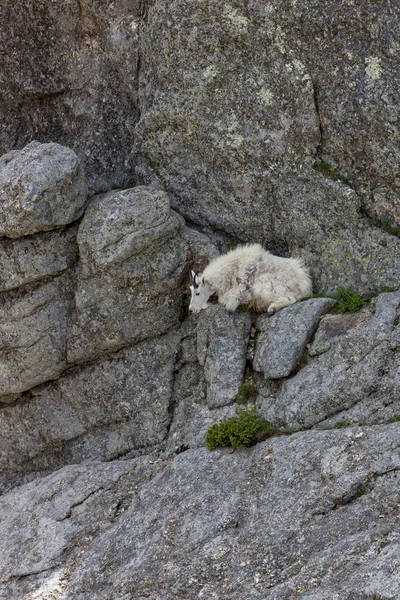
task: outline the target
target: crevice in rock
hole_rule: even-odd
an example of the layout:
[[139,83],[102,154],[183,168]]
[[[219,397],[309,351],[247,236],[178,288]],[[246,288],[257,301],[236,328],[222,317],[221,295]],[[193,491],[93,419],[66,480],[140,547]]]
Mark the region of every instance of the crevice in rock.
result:
[[333,499],[331,505],[327,508],[313,513],[312,516],[323,515],[321,516],[326,516],[339,508],[353,503],[363,496],[373,491],[376,484],[377,479],[393,472],[399,471],[400,467],[397,466],[379,473],[375,472],[368,475],[364,480],[356,482],[351,488],[342,495]]
[[[390,224],[386,219],[380,219],[374,215],[369,212],[362,204],[360,210],[360,215],[370,226],[378,229],[385,233],[389,236],[397,238],[400,238],[400,228]],[[383,245],[386,245],[384,241],[383,240]],[[386,290],[389,291],[395,291],[393,290]]]
[[29,577],[38,575],[54,570],[56,567],[56,565],[51,565],[51,566],[40,569],[33,569],[26,573],[17,573],[10,576],[6,581],[8,583],[15,581],[18,581]]
[[57,521],[61,522],[72,517],[73,513],[73,510],[78,507],[83,505],[88,499],[105,490],[104,489],[103,487],[100,487],[95,490],[89,493],[81,500],[75,503],[71,504],[67,512],[63,517],[56,519]]

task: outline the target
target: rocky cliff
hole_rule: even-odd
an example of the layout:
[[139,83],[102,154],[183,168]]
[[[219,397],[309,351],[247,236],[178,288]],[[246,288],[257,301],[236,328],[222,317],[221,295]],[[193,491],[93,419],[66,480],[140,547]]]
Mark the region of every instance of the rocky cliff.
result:
[[[0,102],[1,122],[0,207],[0,598],[6,600],[191,600],[195,598],[230,600],[392,600],[400,598],[399,482],[400,460],[400,238],[398,91],[397,57],[400,10],[394,3],[285,0],[277,3],[240,0],[232,2],[171,0],[101,2],[97,0],[6,2],[1,5]],[[315,292],[331,296],[343,287],[373,298],[356,313],[341,312],[331,297],[315,297],[282,310],[272,317],[241,311],[231,314],[216,304],[197,315],[188,315],[187,272],[191,264],[200,269],[230,244],[256,240],[278,254],[303,256],[311,268]],[[205,449],[205,435],[210,426],[234,415],[239,401],[256,410],[280,432],[248,449]],[[252,392],[243,399],[243,382]]]

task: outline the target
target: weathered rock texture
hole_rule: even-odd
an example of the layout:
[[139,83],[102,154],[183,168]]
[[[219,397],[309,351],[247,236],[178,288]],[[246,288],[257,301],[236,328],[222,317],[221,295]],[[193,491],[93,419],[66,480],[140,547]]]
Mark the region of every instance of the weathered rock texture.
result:
[[398,517],[400,460],[398,426],[394,425],[366,428],[351,428],[344,431],[304,432],[267,441],[252,449],[229,454],[202,449],[185,452],[168,464],[142,458],[128,461],[67,467],[48,477],[24,486],[0,498],[2,550],[0,596],[19,600],[51,598],[107,600],[116,594],[125,600],[200,598],[291,600],[324,600],[328,598],[395,598],[400,594]]
[[246,353],[251,322],[249,313],[245,312],[229,313],[220,305],[216,305],[200,312],[197,331],[197,354],[200,365],[204,367],[204,372],[207,383],[207,401],[210,408],[216,408],[232,403],[237,394],[243,378],[246,361]]
[[14,290],[0,295],[0,402],[2,395],[15,394],[29,389],[40,383],[57,378],[67,366],[66,346],[67,338],[67,314],[72,304],[71,282],[68,276],[62,276],[52,281],[26,286],[22,291]]
[[[150,4],[141,37],[141,116],[137,128],[138,176],[145,182],[156,181],[172,194],[175,207],[194,222],[224,230],[240,240],[260,241],[273,248],[289,248],[311,261],[317,290],[332,291],[345,283],[363,291],[376,292],[386,286],[399,287],[400,240],[373,227],[362,214],[399,223],[399,141],[397,96],[399,84],[393,67],[397,45],[394,23],[400,18],[397,8],[376,7],[372,15],[369,2],[339,6],[333,2],[324,3],[323,15],[318,1],[273,3],[209,0],[202,2],[160,0]],[[313,168],[321,158],[339,167],[351,182],[331,181],[332,168],[324,175]]]
[[0,238],[0,292],[7,291],[46,277],[52,276],[73,266],[78,261],[78,248],[76,243],[77,227],[72,225],[70,228],[21,238],[16,240],[11,240],[4,238]]
[[69,362],[80,362],[109,350],[117,350],[125,345],[163,334],[174,325],[178,325],[178,317],[182,310],[182,289],[178,284],[178,279],[185,266],[188,245],[182,234],[184,228],[182,220],[170,208],[167,194],[143,186],[124,191],[111,192],[94,199],[88,208],[79,229],[78,240],[80,255],[80,263],[75,301],[76,308],[69,336],[68,357]]
[[[399,318],[400,314],[400,292],[381,294],[374,305],[374,313],[358,327],[354,327],[354,322],[350,321],[350,329],[321,343],[318,331],[312,348],[314,357],[292,377],[284,381],[281,391],[273,396],[268,395],[268,386],[264,387],[262,394],[268,396],[263,402],[262,414],[276,425],[293,429],[318,425],[326,427],[331,426],[338,422],[369,423],[381,422],[400,414],[400,362],[399,358],[400,340]],[[296,330],[296,322],[292,327]]]
[[3,49],[0,67],[1,82],[0,101],[1,120],[0,147],[3,153],[16,147],[21,148],[34,139],[43,142],[55,141],[72,147],[85,163],[91,188],[102,191],[132,182],[134,125],[138,115],[137,88],[138,64],[138,22],[141,12],[141,1],[105,2],[98,0],[57,0],[50,3],[46,0],[4,1],[0,7],[0,22],[9,24],[0,32],[0,44]]
[[[399,113],[398,42],[400,8],[392,2],[287,0],[278,3],[242,0],[122,0],[114,3],[97,0],[3,0],[0,9],[0,91],[0,172],[0,598],[10,600],[218,600],[393,600],[400,597],[398,528],[400,419],[400,292],[383,293],[400,287]],[[258,321],[259,333],[247,313],[227,314],[219,305],[187,318],[186,278],[190,266],[200,270],[229,242],[257,241],[282,254],[295,253],[305,258],[312,271],[315,292],[347,287],[379,297],[356,315],[323,314],[331,300],[312,300]],[[248,450],[208,452],[203,446],[208,426],[235,413],[235,397],[243,380],[254,385],[260,412],[285,432]],[[88,201],[83,166],[94,198],[79,223]],[[139,182],[145,186],[115,190]]]
[[317,327],[320,317],[335,304],[335,300],[327,299],[313,299],[293,305],[271,317],[263,315],[258,318],[256,323],[257,329],[261,332],[257,339],[257,343],[254,356],[253,367],[256,371],[262,371],[268,379],[276,379],[287,377],[298,363],[304,352],[306,345]]
[[15,238],[53,229],[70,223],[82,215],[87,197],[87,186],[84,170],[77,156],[72,150],[54,143],[46,144],[32,142],[20,151],[13,151],[0,158],[0,235]]
[[173,371],[179,338],[175,333],[152,342],[144,343],[118,353],[109,358],[88,366],[71,369],[56,382],[36,389],[21,404],[3,408],[0,412],[0,485],[3,490],[30,473],[48,472],[66,464],[75,463],[90,459],[112,460],[131,451],[144,452],[162,443],[166,437],[171,417],[169,409],[172,402]]

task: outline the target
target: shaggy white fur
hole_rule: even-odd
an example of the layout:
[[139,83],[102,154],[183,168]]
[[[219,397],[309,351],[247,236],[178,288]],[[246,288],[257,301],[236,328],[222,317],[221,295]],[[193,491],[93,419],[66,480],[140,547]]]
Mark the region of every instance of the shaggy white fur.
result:
[[259,244],[249,244],[241,246],[214,260],[207,266],[201,275],[197,275],[193,272],[190,286],[192,295],[189,309],[194,312],[207,308],[207,301],[212,294],[217,293],[219,302],[231,311],[235,311],[240,304],[251,303],[258,311],[266,311],[270,314],[307,296],[312,294],[312,285],[309,271],[300,258],[284,258],[273,255],[267,251]]

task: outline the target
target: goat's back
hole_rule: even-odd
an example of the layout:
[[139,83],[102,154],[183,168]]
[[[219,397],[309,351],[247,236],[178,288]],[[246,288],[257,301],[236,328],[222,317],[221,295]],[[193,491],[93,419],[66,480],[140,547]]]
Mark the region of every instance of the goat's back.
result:
[[269,287],[272,283],[278,293],[282,292],[286,289],[296,287],[300,296],[311,294],[311,281],[308,270],[304,265],[302,260],[297,258],[284,258],[276,256],[268,252],[259,244],[242,245],[212,261],[203,272],[204,279],[219,293],[223,293],[231,288],[244,286],[248,289],[254,286]]

